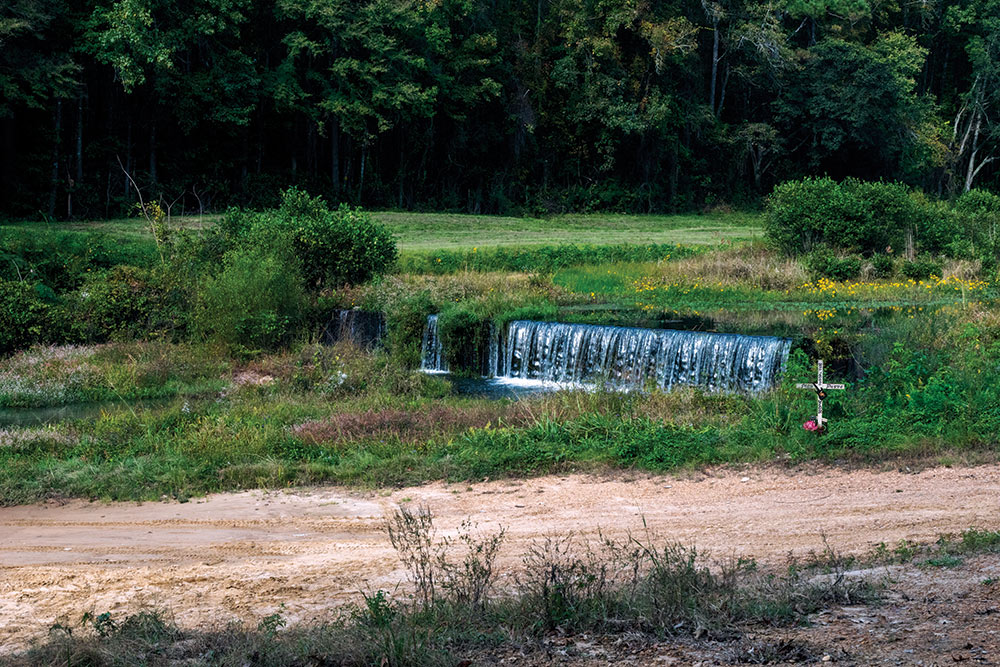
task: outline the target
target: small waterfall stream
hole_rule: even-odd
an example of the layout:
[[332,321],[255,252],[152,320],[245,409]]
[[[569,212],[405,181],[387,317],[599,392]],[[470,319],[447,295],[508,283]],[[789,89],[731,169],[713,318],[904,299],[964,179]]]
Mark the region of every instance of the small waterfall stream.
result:
[[438,315],[428,315],[424,332],[421,349],[421,370],[428,372],[446,373],[450,370],[448,364],[438,332]]
[[372,348],[378,345],[385,336],[386,328],[385,317],[382,313],[353,309],[335,311],[326,325],[321,335],[322,342],[328,345],[343,341],[349,341],[360,347]]
[[[616,390],[634,390],[655,386],[668,390],[675,386],[700,386],[712,391],[757,392],[772,387],[783,369],[792,342],[785,338],[674,330],[526,321],[515,321],[508,324],[505,335],[491,334],[484,375],[508,381],[550,383],[569,386],[596,385]],[[422,348],[423,370],[441,372],[448,370],[437,328],[437,315],[428,317]]]

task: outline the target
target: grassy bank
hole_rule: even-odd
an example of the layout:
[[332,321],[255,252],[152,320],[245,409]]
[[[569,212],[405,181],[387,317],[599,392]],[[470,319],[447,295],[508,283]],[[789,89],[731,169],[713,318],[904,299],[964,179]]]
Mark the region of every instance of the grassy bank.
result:
[[[748,240],[762,235],[760,214],[743,212],[706,214],[650,215],[620,215],[608,214],[562,215],[545,218],[527,218],[436,213],[381,211],[373,214],[395,234],[400,250],[420,252],[470,250],[474,247],[529,246],[572,244],[581,245],[614,245],[638,243],[658,244],[714,245],[723,240]],[[6,224],[1,228],[24,233],[35,233],[41,230],[80,233],[98,233],[117,238],[152,241],[151,229],[143,219],[124,219],[51,223],[39,222]],[[173,216],[169,225],[176,230],[197,230],[210,228],[218,222],[220,215]]]
[[[624,395],[599,391],[558,393],[516,401],[451,396],[448,381],[407,370],[388,352],[365,353],[352,348],[305,345],[291,351],[238,360],[208,348],[162,343],[116,344],[86,348],[42,348],[9,359],[0,372],[22,391],[7,400],[60,403],[69,395],[118,396],[117,403],[97,416],[38,428],[12,427],[0,431],[0,503],[24,503],[55,496],[127,499],[181,498],[222,490],[333,482],[373,487],[419,483],[434,479],[462,480],[620,467],[660,471],[696,466],[777,460],[873,463],[903,459],[941,462],[993,460],[1000,430],[1000,387],[993,381],[1000,359],[1000,321],[994,311],[971,307],[902,320],[879,336],[870,334],[857,344],[870,365],[863,381],[850,381],[848,391],[832,393],[825,405],[831,427],[821,436],[801,428],[814,410],[814,398],[793,384],[812,379],[812,365],[802,349],[793,352],[780,387],[761,395],[718,395],[692,390]],[[171,395],[179,396],[170,404],[141,407],[126,396]],[[843,339],[815,340],[818,347]]]

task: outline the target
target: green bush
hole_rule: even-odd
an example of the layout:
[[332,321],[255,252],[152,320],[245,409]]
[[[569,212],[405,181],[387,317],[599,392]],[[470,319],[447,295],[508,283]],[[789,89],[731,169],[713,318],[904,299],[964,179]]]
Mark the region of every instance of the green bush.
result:
[[428,291],[422,291],[399,301],[386,313],[386,346],[394,362],[405,368],[417,368],[421,361],[421,343],[428,316],[437,310]]
[[975,242],[985,252],[996,256],[1000,250],[1000,196],[988,191],[978,189],[974,189],[965,193],[956,201],[955,210],[965,217],[966,224]]
[[809,252],[819,245],[866,254],[881,252],[889,246],[901,247],[907,230],[912,227],[923,202],[913,196],[903,184],[861,181],[849,178],[840,184],[829,178],[807,178],[800,181],[789,181],[777,186],[767,201],[765,221],[766,233],[773,243],[789,254]]
[[877,278],[891,278],[895,273],[895,263],[893,257],[888,254],[875,254],[871,260],[873,276]]
[[931,258],[918,258],[912,261],[905,261],[902,267],[902,274],[906,277],[915,280],[921,280],[926,279],[933,275],[941,276],[942,272],[942,265]]
[[0,229],[0,280],[25,280],[41,283],[54,290],[60,291],[75,288],[82,284],[89,275],[123,264],[146,267],[153,266],[157,258],[155,245],[146,239],[135,241],[109,237],[101,234],[48,230],[44,228]]
[[810,274],[815,278],[821,277],[836,280],[850,280],[859,276],[862,268],[862,261],[857,257],[839,257],[835,255],[828,249],[822,248],[811,253],[808,257],[806,263]]
[[449,368],[455,371],[479,374],[484,374],[485,361],[488,352],[491,321],[482,317],[471,305],[462,303],[446,308],[438,315],[438,332],[448,359]]
[[194,329],[203,339],[235,348],[256,349],[274,349],[289,342],[302,318],[306,301],[301,275],[295,262],[256,248],[233,250],[224,256],[223,268],[218,274],[207,279],[200,290],[194,315]]
[[43,301],[38,287],[27,283],[0,280],[0,354],[4,354],[27,347],[43,338],[46,333],[49,306]]
[[307,286],[314,288],[363,283],[391,267],[397,258],[397,249],[391,233],[367,212],[342,205],[332,212],[320,197],[311,197],[302,190],[291,188],[283,192],[281,207],[263,212],[254,212],[236,209],[229,211],[220,225],[223,234],[236,245],[266,248],[282,252],[281,248],[288,247],[298,260]]
[[97,342],[143,338],[160,335],[181,334],[184,329],[190,306],[190,295],[175,282],[169,272],[130,266],[119,266],[109,271],[91,275],[80,289],[70,294],[55,312],[55,334],[62,340]]

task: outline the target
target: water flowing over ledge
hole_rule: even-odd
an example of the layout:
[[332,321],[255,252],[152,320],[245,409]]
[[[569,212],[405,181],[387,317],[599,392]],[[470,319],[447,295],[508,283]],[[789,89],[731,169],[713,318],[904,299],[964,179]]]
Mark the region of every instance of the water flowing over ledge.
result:
[[[790,339],[784,338],[675,330],[559,323],[521,320],[510,322],[504,332],[492,331],[482,375],[517,384],[536,383],[552,387],[600,387],[624,391],[657,387],[668,390],[675,386],[696,386],[712,391],[735,392],[757,392],[772,388],[784,367],[791,344]],[[428,318],[422,344],[422,370],[429,372],[448,372],[448,363],[438,332],[436,314]]]
[[324,344],[333,344],[343,341],[347,341],[364,348],[372,348],[378,345],[385,336],[386,328],[385,317],[382,313],[352,309],[334,311],[329,321],[321,333],[321,339]]

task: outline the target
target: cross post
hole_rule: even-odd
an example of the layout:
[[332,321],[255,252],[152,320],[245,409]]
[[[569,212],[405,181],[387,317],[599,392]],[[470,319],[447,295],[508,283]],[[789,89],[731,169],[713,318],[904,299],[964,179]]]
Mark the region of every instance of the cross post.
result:
[[811,389],[816,392],[817,400],[817,408],[816,423],[820,431],[824,428],[826,420],[823,416],[823,401],[826,396],[826,390],[842,390],[847,388],[844,384],[828,384],[824,382],[824,362],[820,359],[817,363],[817,383],[800,383],[796,384],[796,388],[805,389]]

